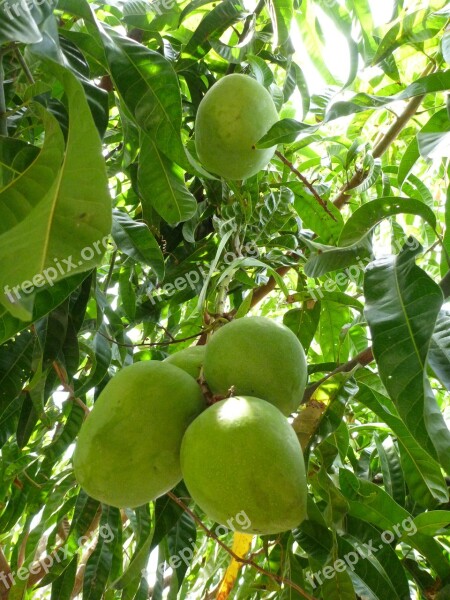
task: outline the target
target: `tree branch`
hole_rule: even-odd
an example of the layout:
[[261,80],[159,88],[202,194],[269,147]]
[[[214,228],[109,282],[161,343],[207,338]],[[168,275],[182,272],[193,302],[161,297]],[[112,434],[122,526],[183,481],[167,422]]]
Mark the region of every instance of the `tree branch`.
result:
[[302,404],[307,403],[316,390],[326,381],[339,373],[352,371],[357,366],[366,366],[372,362],[374,358],[372,347],[368,347],[356,356],[356,357],[341,365],[328,374],[317,382],[306,388],[302,401]]
[[[380,141],[376,145],[373,150],[373,158],[380,158],[387,150],[415,114],[420,106],[425,96],[423,95],[412,98],[402,114],[394,122]],[[359,185],[366,179],[366,172],[357,171],[353,176],[343,187],[336,198],[334,199],[333,203],[337,208],[341,209],[345,204],[349,200],[350,196],[347,192]],[[429,64],[420,77],[425,77],[435,70],[435,64]]]
[[212,539],[231,556],[235,561],[252,567],[262,574],[270,578],[278,584],[283,584],[296,590],[300,595],[308,600],[318,600],[312,596],[293,582],[291,580],[283,578],[259,566],[250,559],[247,559],[239,556],[215,535],[181,499],[171,492],[168,492],[168,496],[180,507],[191,516],[192,519],[203,529],[207,536]]

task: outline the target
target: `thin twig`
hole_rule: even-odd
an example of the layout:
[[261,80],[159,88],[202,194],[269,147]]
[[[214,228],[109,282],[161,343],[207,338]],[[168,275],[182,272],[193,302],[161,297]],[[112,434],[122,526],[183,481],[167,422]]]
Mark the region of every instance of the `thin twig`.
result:
[[318,600],[313,596],[312,596],[292,581],[277,575],[261,567],[253,561],[239,556],[215,535],[184,502],[171,492],[168,492],[168,496],[190,516],[205,532],[207,536],[212,539],[232,557],[235,561],[252,567],[264,575],[268,577],[280,585],[286,585],[297,591],[302,596],[308,600]]
[[336,217],[331,213],[325,201],[323,200],[314,187],[291,162],[280,152],[276,150],[275,154],[288,167],[305,186],[311,193],[324,210],[329,214],[334,221],[336,221]]
[[34,78],[29,68],[18,47],[14,48],[14,53],[21,66],[22,69],[27,79],[30,84],[34,84],[35,82]]
[[204,334],[206,330],[202,330],[202,331],[196,334],[179,339],[175,339],[171,341],[159,342],[145,342],[133,344],[123,343],[116,340],[106,335],[100,331],[97,331],[97,333],[112,343],[113,343],[120,347],[137,348],[144,346],[147,347],[155,347],[181,343],[197,338]]

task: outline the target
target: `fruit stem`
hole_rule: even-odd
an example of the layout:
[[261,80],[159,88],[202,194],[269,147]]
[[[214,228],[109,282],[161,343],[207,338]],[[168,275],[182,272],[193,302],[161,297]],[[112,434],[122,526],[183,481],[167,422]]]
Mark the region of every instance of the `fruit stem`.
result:
[[218,293],[216,301],[215,310],[216,315],[223,315],[225,312],[226,303],[228,292],[229,286],[233,278],[234,274],[234,270],[230,273],[224,277],[223,281],[219,284],[218,289]]

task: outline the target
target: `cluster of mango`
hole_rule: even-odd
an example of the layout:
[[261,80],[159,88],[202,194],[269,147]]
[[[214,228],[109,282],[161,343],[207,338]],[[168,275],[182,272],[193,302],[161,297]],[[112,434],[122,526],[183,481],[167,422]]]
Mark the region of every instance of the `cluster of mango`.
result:
[[298,408],[305,390],[307,369],[303,348],[295,335],[286,327],[264,317],[249,317],[236,320],[218,329],[205,346],[191,347],[174,354],[164,361],[144,361],[125,367],[110,380],[98,398],[90,415],[82,426],[74,456],[75,476],[88,494],[108,504],[120,507],[134,507],[155,499],[170,490],[183,478],[193,499],[209,518],[223,525],[244,511],[250,523],[245,531],[261,534],[276,533],[293,528],[304,519],[306,506],[306,481],[303,454],[296,435],[286,417]]

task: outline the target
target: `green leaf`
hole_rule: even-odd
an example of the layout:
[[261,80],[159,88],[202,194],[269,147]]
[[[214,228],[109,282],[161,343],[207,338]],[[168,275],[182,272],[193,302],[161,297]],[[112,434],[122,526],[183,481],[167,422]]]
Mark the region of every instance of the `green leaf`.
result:
[[450,511],[446,510],[437,510],[435,511],[428,511],[417,515],[414,519],[414,524],[419,532],[429,536],[434,537],[442,533],[444,535],[448,533],[447,529],[450,525]]
[[310,557],[324,565],[328,560],[333,548],[333,535],[331,531],[322,524],[317,523],[312,520],[307,519],[293,532],[294,538],[297,542]]
[[257,148],[269,148],[279,144],[287,144],[295,141],[300,133],[314,133],[320,127],[317,125],[310,125],[303,123],[291,118],[286,118],[277,121],[261,139],[257,143]]
[[100,384],[107,376],[112,357],[111,343],[108,338],[106,325],[102,324],[95,336],[92,342],[92,346],[85,346],[86,353],[90,356],[92,363],[90,372],[87,377],[81,377],[75,381],[75,389],[77,395],[83,395],[93,388]]
[[[358,273],[362,274],[367,264],[367,259],[372,257],[372,250],[370,241],[367,237],[359,240],[359,243],[344,248],[326,247],[321,248],[315,245],[319,253],[312,253],[305,264],[304,271],[307,276],[317,278],[331,272],[343,269],[353,266]],[[348,273],[344,272],[344,279],[350,279],[349,274],[352,270],[349,268]],[[363,259],[366,261],[364,265]],[[311,247],[314,248],[310,242]]]
[[6,187],[10,182],[27,168],[36,158],[39,153],[40,149],[36,146],[30,144],[18,139],[4,137],[0,136],[0,189]]
[[70,562],[68,566],[58,578],[52,583],[51,600],[71,600],[72,594],[75,584],[75,580],[77,572],[78,558],[76,555]]
[[123,589],[133,585],[142,575],[143,570],[146,568],[152,548],[153,537],[155,532],[154,523],[154,517],[150,517],[147,505],[135,509],[139,527],[136,533],[138,537],[138,541],[137,546],[128,566],[120,578],[114,582],[114,587],[118,589]]
[[83,600],[101,600],[103,596],[113,563],[113,558],[115,550],[115,546],[118,542],[118,534],[121,523],[121,517],[119,509],[103,505],[103,509],[100,524],[100,529],[109,528],[113,536],[107,536],[99,535],[95,549],[87,561],[86,566],[83,584]]
[[177,76],[172,66],[164,56],[108,29],[108,34],[100,29],[113,82],[124,103],[136,122],[157,146],[159,150],[182,167],[190,168],[181,139],[181,125],[182,113],[180,89]]
[[9,404],[15,400],[21,391],[23,384],[28,378],[31,371],[33,352],[34,339],[30,332],[24,332],[12,342],[4,344],[0,347],[0,415],[4,412]]
[[[108,191],[106,171],[98,135],[80,83],[69,71],[49,63],[48,67],[55,71],[63,84],[67,95],[70,122],[67,143],[65,149],[62,133],[56,119],[37,104],[35,109],[45,124],[47,136],[42,151],[26,171],[0,192],[0,260],[5,263],[0,276],[0,300],[13,315],[22,320],[31,319],[31,312],[20,304],[21,299],[46,284],[52,284],[70,275],[90,270],[99,263],[105,250],[105,240],[111,230],[111,203]],[[15,247],[15,262],[7,261],[11,247]]]
[[180,588],[183,582],[186,573],[194,557],[195,552],[196,530],[196,526],[195,522],[189,514],[184,512],[173,528],[167,535],[167,540],[169,552],[169,557],[184,557],[180,564],[174,569],[177,581],[176,589]]
[[428,361],[434,372],[449,391],[450,389],[450,311],[441,310],[438,316],[435,329],[431,341],[428,357]]
[[42,473],[47,471],[47,470],[52,468],[54,464],[74,441],[80,429],[86,415],[86,414],[82,406],[73,402],[70,407],[70,411],[65,424],[57,438],[50,444],[42,450],[44,457],[41,468]]
[[297,336],[306,352],[307,352],[313,340],[319,322],[320,314],[320,302],[315,302],[311,308],[307,305],[300,309],[293,309],[285,313],[283,317],[283,323]]
[[129,217],[126,213],[116,210],[113,215],[112,237],[120,250],[138,262],[151,266],[159,279],[164,279],[164,260],[162,252],[155,238],[145,223],[135,221]]
[[435,73],[422,77],[408,86],[400,93],[388,97],[359,93],[353,97],[350,101],[339,101],[334,103],[326,115],[325,122],[329,122],[338,118],[367,110],[381,108],[392,102],[400,100],[405,100],[430,93],[443,92],[450,89],[450,70]]
[[293,0],[267,0],[268,8],[274,30],[274,43],[277,47],[283,45],[289,38],[291,23],[294,15],[293,6]]
[[305,118],[310,109],[311,100],[307,81],[303,72],[299,65],[293,62],[292,62],[287,72],[285,82],[283,88],[283,94],[285,101],[288,101],[296,86],[301,95],[302,101],[302,119]]
[[72,541],[76,543],[79,538],[91,531],[101,506],[100,502],[90,497],[81,489],[78,494],[69,533],[69,542]]
[[432,538],[417,532],[413,533],[411,526],[412,520],[410,513],[401,507],[381,488],[375,484],[357,477],[348,470],[340,469],[339,473],[341,489],[348,499],[350,515],[367,522],[386,532],[391,532],[397,541],[401,535],[401,540],[416,549],[428,560],[439,576],[444,579],[450,576],[450,564],[441,545]]
[[347,571],[335,571],[332,578],[325,579],[320,589],[324,598],[328,600],[355,600],[356,598],[354,587],[351,579]]
[[36,333],[41,347],[41,357],[43,370],[47,370],[57,358],[61,351],[66,338],[68,323],[68,299],[44,318],[35,324]]
[[422,10],[417,11],[401,16],[393,27],[389,29],[379,45],[377,52],[373,60],[373,64],[376,65],[394,52],[399,47],[405,44],[417,44],[431,38],[435,38],[445,23],[445,18],[432,13],[430,7]]
[[[382,442],[376,433],[374,436],[381,468],[381,472],[383,477],[383,485],[385,489],[401,507],[405,505],[406,488],[405,481],[400,458],[398,451],[390,436]],[[412,486],[412,496],[417,497],[417,486]],[[441,495],[443,495],[442,486],[442,477],[440,477],[440,489]],[[428,503],[424,503],[418,500],[420,504],[428,506]]]
[[156,143],[149,136],[143,135],[141,139],[141,150],[139,160],[138,181],[144,213],[151,213],[152,208],[156,210],[166,222],[172,225],[189,220],[195,215],[197,207],[196,200],[186,187],[181,168],[164,156],[158,148]]
[[210,37],[220,38],[221,34],[232,24],[239,20],[247,14],[241,0],[223,0],[206,14],[189,40],[184,50],[184,55],[196,60],[206,55],[210,48],[208,41]]
[[420,216],[434,229],[436,228],[436,218],[432,210],[422,202],[409,198],[387,197],[382,197],[364,204],[352,214],[345,224],[340,234],[339,241],[339,246],[351,246],[357,243],[377,225],[385,219],[398,214],[412,214]]
[[450,132],[450,120],[446,109],[442,109],[434,114],[429,120],[421,129],[419,133],[412,140],[404,152],[398,167],[398,182],[400,186],[402,186],[417,161],[420,157],[419,135],[424,136],[437,133],[438,134],[446,133]]
[[[386,398],[365,384],[358,378],[359,390],[356,399],[372,410],[382,421],[388,425],[396,436],[399,448],[401,464],[409,492],[416,502],[425,507],[434,507],[438,504],[448,502],[449,497],[446,482],[438,462],[423,449],[411,434],[401,419],[386,407]],[[397,500],[404,500],[404,492],[393,496]],[[389,483],[385,488],[389,490]],[[397,479],[402,477],[397,474]]]
[[441,289],[426,273],[415,264],[415,257],[421,248],[412,250],[405,246],[399,256],[381,259],[372,263],[366,270],[365,285],[366,307],[365,313],[372,334],[374,355],[377,361],[381,378],[407,427],[426,451],[433,456],[439,455],[439,459],[446,470],[450,470],[450,456],[448,452],[450,435],[426,377],[426,360],[437,317],[443,300]]
[[63,302],[89,275],[84,273],[81,273],[58,282],[52,286],[38,291],[34,299],[33,313],[32,318],[26,320],[22,320],[13,316],[4,308],[0,306],[0,344],[9,339],[32,323],[43,317]]
[[[349,573],[354,583],[355,589],[360,596],[368,594],[381,600],[393,598],[403,600],[409,596],[409,586],[405,571],[395,551],[383,538],[377,528],[359,519],[348,517],[346,524],[346,530],[344,535],[338,538],[339,554],[341,558],[348,556],[348,552],[354,552],[358,548],[362,549],[357,554],[359,559],[355,565],[351,567]],[[354,556],[349,557],[349,563],[354,562]]]
[[302,220],[304,227],[312,230],[318,235],[323,243],[336,243],[343,225],[343,219],[338,209],[330,202],[325,200],[325,207],[306,190],[302,183],[293,181],[285,184],[289,189],[293,191],[295,196],[294,205],[296,211]]
[[357,390],[348,373],[338,373],[323,383],[313,394],[311,400],[300,409],[298,416],[294,420],[292,424],[302,445],[302,449],[306,452],[311,448],[321,444],[334,433],[341,424],[348,399],[353,396]]

